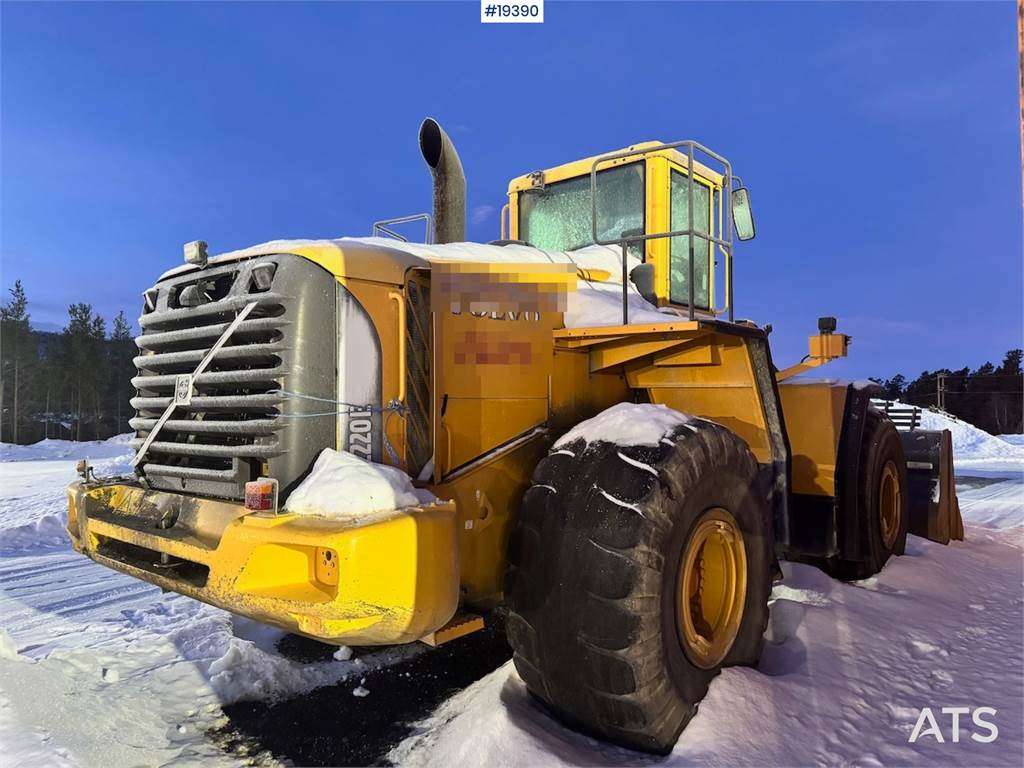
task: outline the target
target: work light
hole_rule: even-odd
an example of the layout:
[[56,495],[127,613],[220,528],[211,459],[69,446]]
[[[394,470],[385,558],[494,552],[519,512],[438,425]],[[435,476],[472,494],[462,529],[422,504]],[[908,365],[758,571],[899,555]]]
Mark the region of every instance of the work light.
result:
[[261,264],[253,268],[252,275],[253,286],[252,290],[256,292],[263,292],[269,290],[277,266],[273,263]]
[[201,267],[205,267],[208,261],[207,243],[201,240],[197,240],[185,244],[183,248],[185,262],[191,264]]

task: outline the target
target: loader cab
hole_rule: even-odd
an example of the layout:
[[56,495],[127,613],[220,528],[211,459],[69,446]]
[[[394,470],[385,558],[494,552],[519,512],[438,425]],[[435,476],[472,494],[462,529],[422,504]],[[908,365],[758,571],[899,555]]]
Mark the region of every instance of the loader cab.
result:
[[[546,250],[572,251],[592,244],[627,239],[626,248],[632,259],[654,266],[653,296],[655,305],[689,309],[691,303],[690,268],[692,236],[693,283],[692,308],[703,315],[728,313],[731,296],[731,236],[726,209],[732,199],[732,210],[736,210],[736,188],[731,196],[724,192],[728,180],[735,183],[727,164],[722,173],[661,142],[645,142],[608,155],[592,157],[521,176],[509,182],[509,200],[502,222],[503,235]],[[693,235],[666,236],[667,232],[694,231]],[[591,191],[595,186],[597,190],[595,211]],[[741,239],[749,239],[746,229],[740,230]]]

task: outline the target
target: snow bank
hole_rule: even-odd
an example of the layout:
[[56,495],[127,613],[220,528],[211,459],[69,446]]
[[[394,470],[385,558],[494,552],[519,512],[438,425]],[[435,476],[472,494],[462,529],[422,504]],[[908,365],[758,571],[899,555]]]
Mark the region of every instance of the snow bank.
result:
[[66,509],[60,512],[46,514],[34,521],[19,526],[0,528],[0,554],[8,555],[17,552],[49,547],[66,546],[69,540],[65,529],[67,516]]
[[0,659],[5,659],[12,660],[20,658],[17,649],[17,645],[5,629],[0,628]]
[[129,442],[134,436],[131,432],[100,441],[79,442],[59,439],[45,439],[31,445],[20,445],[8,443],[0,443],[0,462],[13,462],[87,458],[92,461],[120,456],[130,451]]
[[628,446],[639,445],[653,446],[676,428],[689,422],[691,418],[662,404],[643,404],[621,403],[607,409],[591,419],[581,422],[560,438],[554,445],[555,450],[581,438],[586,442],[604,441]]
[[375,512],[414,506],[420,501],[408,475],[394,467],[365,461],[348,452],[326,448],[321,452],[310,474],[290,495],[284,507],[285,512],[321,516],[334,519],[352,519]]
[[[32,446],[2,446],[15,449],[18,459],[0,462],[0,486],[3,492],[0,501],[0,554],[7,555],[39,549],[68,546],[68,538],[65,530],[67,511],[66,486],[77,479],[76,471],[77,457],[96,454],[109,456],[93,463],[97,477],[130,475],[132,452],[128,443],[132,435],[121,435],[109,440],[90,443],[75,443],[67,441],[43,441]],[[62,454],[59,459],[48,458],[53,453]],[[63,458],[68,450],[74,458]]]
[[1024,466],[1024,445],[1014,444],[991,434],[963,420],[955,420],[939,412],[923,409],[921,413],[921,428],[928,430],[950,430],[952,439],[954,460],[954,464],[977,463],[998,460],[1002,462],[1019,462]]
[[997,436],[1004,441],[1014,445],[1024,446],[1024,434],[1005,434]]

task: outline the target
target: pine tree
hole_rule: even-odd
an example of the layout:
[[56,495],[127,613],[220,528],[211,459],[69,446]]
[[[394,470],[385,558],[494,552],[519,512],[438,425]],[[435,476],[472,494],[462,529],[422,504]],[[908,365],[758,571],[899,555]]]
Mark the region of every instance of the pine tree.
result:
[[900,400],[903,398],[906,384],[906,379],[901,373],[882,382],[882,386],[885,391],[885,397],[890,400]]
[[[0,408],[6,405],[8,393],[11,403],[9,408],[11,428],[10,433],[11,441],[17,443],[19,436],[19,426],[23,413],[23,395],[29,382],[32,359],[30,320],[27,310],[27,299],[21,281],[16,280],[13,288],[9,289],[11,296],[10,300],[0,308]],[[0,439],[2,439],[2,415],[0,415]],[[9,394],[7,384],[8,379],[11,385]]]
[[88,407],[96,408],[98,400],[96,391],[105,369],[105,350],[102,343],[105,336],[105,324],[102,318],[93,314],[92,306],[84,302],[69,305],[69,321],[63,332],[62,366],[71,392],[71,407],[75,424],[75,439],[81,441],[83,424],[91,420],[85,412]]
[[1006,353],[1002,365],[993,373],[992,381],[991,410],[999,433],[1019,433],[1024,431],[1024,378],[1022,374],[1022,359],[1024,352],[1020,349],[1011,349]]
[[130,386],[130,379],[134,373],[133,358],[133,332],[122,309],[115,318],[111,335],[112,349],[112,359],[113,393],[115,404],[116,433],[120,434],[128,429],[123,415],[130,412],[128,406],[129,394],[134,390]]

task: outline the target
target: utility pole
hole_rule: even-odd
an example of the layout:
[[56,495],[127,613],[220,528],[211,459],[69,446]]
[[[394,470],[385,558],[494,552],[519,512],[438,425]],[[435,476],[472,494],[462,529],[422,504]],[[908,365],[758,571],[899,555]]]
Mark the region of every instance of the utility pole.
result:
[[946,390],[945,383],[946,374],[940,373],[937,376],[937,406],[941,411],[945,411],[945,394]]

